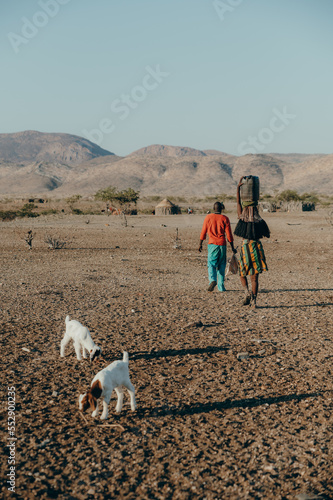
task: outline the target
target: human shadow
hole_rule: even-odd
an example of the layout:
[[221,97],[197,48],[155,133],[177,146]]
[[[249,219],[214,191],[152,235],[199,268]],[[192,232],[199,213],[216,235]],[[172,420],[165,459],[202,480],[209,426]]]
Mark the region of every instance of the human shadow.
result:
[[289,308],[293,308],[291,309],[297,308],[301,308],[318,307],[322,307],[333,306],[333,303],[331,302],[327,303],[317,303],[313,304],[293,305],[278,305],[270,306],[272,305],[262,306],[256,306],[256,309],[272,309]]
[[283,395],[277,396],[252,398],[248,399],[232,400],[228,399],[222,402],[204,403],[192,405],[183,405],[177,408],[166,405],[152,409],[141,409],[139,413],[143,416],[160,417],[172,415],[173,416],[181,416],[198,414],[209,413],[213,411],[222,411],[235,408],[253,408],[265,405],[277,404],[282,403],[287,403],[293,401],[298,402],[308,398],[315,398],[321,395],[321,391],[316,393]]
[[311,292],[330,291],[332,291],[333,293],[333,288],[305,288],[301,289],[271,289],[273,290],[267,289],[262,289],[260,290],[260,294],[268,293],[283,292],[307,292],[305,291]]
[[212,353],[225,352],[231,348],[228,346],[209,346],[205,348],[200,348],[178,349],[179,350],[173,349],[164,350],[149,352],[151,353],[138,351],[132,353],[131,358],[134,359],[151,359],[165,357],[180,356],[184,356],[188,354],[193,355]]

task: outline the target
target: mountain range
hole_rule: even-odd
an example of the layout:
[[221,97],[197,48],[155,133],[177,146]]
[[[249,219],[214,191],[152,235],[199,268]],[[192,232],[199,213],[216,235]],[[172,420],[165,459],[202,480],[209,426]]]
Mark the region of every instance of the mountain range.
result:
[[62,197],[74,194],[89,195],[106,186],[112,185],[122,189],[129,187],[140,191],[141,195],[162,195],[203,196],[234,192],[240,176],[252,174],[260,177],[261,188],[262,192],[272,192],[287,189],[294,189],[301,193],[307,191],[331,195],[333,188],[333,155],[315,154],[249,154],[239,157],[216,150],[200,150],[187,147],[160,145],[153,145],[142,148],[124,157],[118,156],[81,137],[60,133],[56,134],[27,131],[13,134],[0,134],[0,195],[13,196],[27,196],[38,195]]

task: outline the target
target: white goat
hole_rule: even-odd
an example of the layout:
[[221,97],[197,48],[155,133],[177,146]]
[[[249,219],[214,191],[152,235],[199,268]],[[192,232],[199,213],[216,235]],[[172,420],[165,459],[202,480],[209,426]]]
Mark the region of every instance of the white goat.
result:
[[71,339],[73,340],[75,350],[78,361],[82,359],[81,352],[81,346],[83,358],[87,358],[87,351],[89,352],[91,361],[100,356],[101,352],[101,348],[96,345],[93,341],[90,334],[88,328],[84,326],[76,320],[70,320],[70,316],[66,316],[65,322],[66,324],[66,330],[63,338],[61,342],[60,354],[61,358],[65,356],[65,348]]
[[89,408],[93,410],[92,417],[98,416],[99,407],[98,403],[98,399],[101,398],[103,402],[103,411],[101,417],[102,421],[108,418],[108,405],[110,401],[113,390],[117,393],[118,399],[116,407],[116,412],[120,412],[123,405],[123,385],[128,391],[130,398],[131,410],[135,412],[136,406],[135,393],[135,389],[130,380],[129,376],[128,353],[124,351],[122,361],[115,361],[105,368],[96,374],[91,383],[91,388],[79,396],[79,409],[84,412]]

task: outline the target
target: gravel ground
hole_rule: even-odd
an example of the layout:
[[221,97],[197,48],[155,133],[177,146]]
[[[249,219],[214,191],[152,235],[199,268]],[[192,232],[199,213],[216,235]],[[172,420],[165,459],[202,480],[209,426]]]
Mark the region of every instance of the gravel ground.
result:
[[[206,247],[201,255],[197,250],[203,216],[129,217],[125,228],[117,217],[97,216],[87,218],[83,216],[49,216],[1,224],[1,368],[3,373],[1,419],[3,454],[1,465],[3,499],[11,496],[6,484],[8,472],[7,387],[16,386],[16,497],[21,498],[97,499],[110,498],[135,499],[240,499],[255,498],[294,499],[305,493],[333,499],[332,407],[333,387],[332,375],[333,335],[332,227],[326,222],[324,210],[312,213],[284,214],[264,214],[272,232],[271,240],[263,240],[269,271],[261,276],[257,310],[241,306],[243,294],[238,276],[232,276],[226,281],[227,293],[207,292]],[[121,359],[123,350],[129,351],[131,380],[136,389],[138,410],[131,412],[127,393],[121,415],[115,415],[116,396],[111,399],[109,420],[105,422],[78,411],[78,394],[89,385],[95,373],[115,359]],[[88,326],[96,343],[102,346],[105,361],[91,365],[87,360],[77,362],[72,345],[68,346],[64,360],[58,355],[66,314]],[[73,240],[69,248],[50,251],[44,241],[46,234]],[[32,250],[27,249],[22,237],[29,228],[36,232]],[[182,248],[173,248],[177,226]],[[235,228],[236,214],[230,212],[229,216]],[[238,359],[237,354],[247,352],[247,359]]]

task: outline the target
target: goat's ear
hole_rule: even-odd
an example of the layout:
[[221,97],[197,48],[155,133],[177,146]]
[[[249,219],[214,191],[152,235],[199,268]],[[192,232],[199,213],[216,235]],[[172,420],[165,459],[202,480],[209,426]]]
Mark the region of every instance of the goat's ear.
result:
[[97,399],[101,396],[102,392],[102,388],[101,384],[99,380],[96,380],[91,387],[91,389],[90,391],[93,397]]
[[94,411],[96,408],[96,399],[92,394],[90,391],[87,396],[89,405],[90,405],[90,408]]

